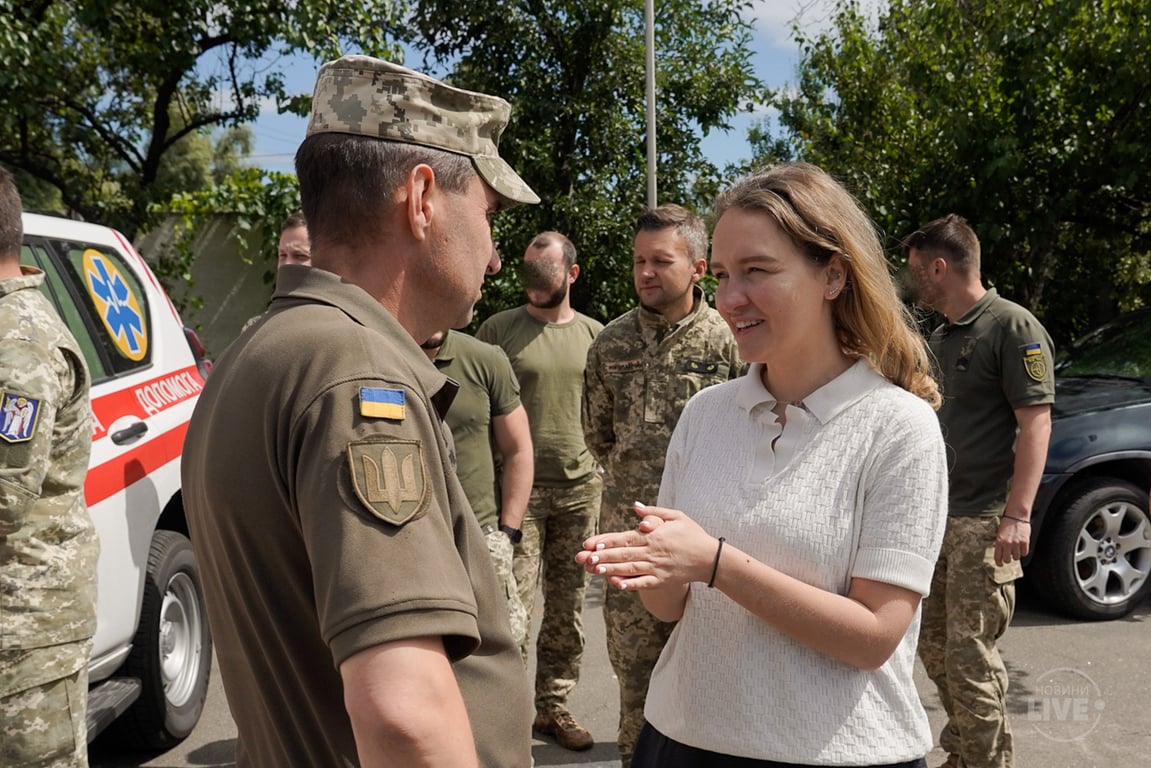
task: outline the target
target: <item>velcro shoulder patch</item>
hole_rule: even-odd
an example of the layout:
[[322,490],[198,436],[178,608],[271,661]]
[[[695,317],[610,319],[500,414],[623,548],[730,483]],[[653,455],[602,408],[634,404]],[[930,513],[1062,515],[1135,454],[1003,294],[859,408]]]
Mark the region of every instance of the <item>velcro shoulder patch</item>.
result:
[[1022,347],[1023,353],[1023,363],[1028,374],[1034,381],[1043,381],[1047,374],[1048,366],[1047,359],[1040,343],[1031,343]]
[[360,387],[360,415],[369,418],[383,418],[402,421],[406,414],[406,395],[403,389],[367,387]]
[[27,442],[34,437],[40,411],[41,400],[15,392],[3,391],[0,395],[0,438],[9,443]]
[[421,442],[412,440],[391,440],[367,439],[347,444],[347,456],[353,490],[360,501],[374,516],[392,525],[401,526],[419,517],[427,507],[427,474]]
[[689,373],[708,374],[714,374],[718,372],[720,363],[716,362],[703,361],[686,359],[682,361],[682,370]]

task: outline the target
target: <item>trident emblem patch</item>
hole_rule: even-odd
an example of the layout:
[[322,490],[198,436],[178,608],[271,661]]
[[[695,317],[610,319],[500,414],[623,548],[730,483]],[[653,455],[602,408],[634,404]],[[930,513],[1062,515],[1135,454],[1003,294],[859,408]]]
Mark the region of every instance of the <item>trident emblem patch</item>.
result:
[[394,525],[402,525],[417,517],[425,508],[426,490],[425,470],[421,443],[417,441],[375,441],[350,442],[347,452],[352,484],[357,497],[375,516]]

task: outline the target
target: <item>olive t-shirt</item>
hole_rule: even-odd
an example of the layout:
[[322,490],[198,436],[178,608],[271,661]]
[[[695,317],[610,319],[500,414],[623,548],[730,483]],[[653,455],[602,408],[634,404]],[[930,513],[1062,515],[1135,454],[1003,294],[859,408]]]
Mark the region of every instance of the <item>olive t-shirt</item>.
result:
[[1014,448],[1017,430],[1014,408],[1054,403],[1053,344],[1045,329],[1028,310],[999,296],[993,287],[954,324],[942,324],[932,334],[930,345],[939,368],[943,402],[938,414],[948,450],[949,466],[949,514],[953,516],[992,516],[1003,512],[1014,468]]
[[596,462],[585,443],[581,422],[581,406],[583,379],[588,350],[593,339],[604,328],[600,322],[577,312],[572,320],[562,324],[546,322],[535,318],[523,307],[499,312],[483,323],[477,334],[478,339],[500,346],[507,354],[521,388],[521,398],[529,419],[535,459],[534,487],[570,487],[588,479],[596,471]]
[[479,523],[483,526],[498,526],[501,506],[494,456],[495,445],[492,433],[492,419],[509,414],[520,405],[519,387],[507,356],[500,348],[456,331],[449,331],[434,359],[437,368],[459,384],[459,389],[449,409],[445,420],[451,431],[455,445],[457,474]]
[[481,766],[530,766],[531,699],[518,650],[511,637],[505,601],[482,534],[452,468],[448,441],[441,422],[455,389],[391,315],[363,290],[322,269],[282,267],[269,311],[224,353],[209,376],[188,429],[183,458],[183,490],[194,545],[198,554],[222,678],[238,731],[237,764],[260,767],[357,765],[357,754],[338,667],[348,657],[379,644],[421,637],[442,637],[469,714]]

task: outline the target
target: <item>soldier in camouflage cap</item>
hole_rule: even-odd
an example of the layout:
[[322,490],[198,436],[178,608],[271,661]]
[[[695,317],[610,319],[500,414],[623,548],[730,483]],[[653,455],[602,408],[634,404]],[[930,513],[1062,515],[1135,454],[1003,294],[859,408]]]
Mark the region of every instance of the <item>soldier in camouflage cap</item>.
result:
[[98,540],[82,495],[91,446],[90,376],[76,342],[38,288],[45,281],[42,271],[19,266],[22,232],[20,199],[9,173],[0,168],[0,718],[4,732],[0,754],[0,764],[7,766],[87,766],[86,731],[87,667],[96,621],[96,571]]
[[448,151],[469,157],[480,175],[500,196],[511,203],[539,203],[539,198],[519,176],[498,154],[498,142],[510,116],[510,105],[504,100],[493,96],[454,88],[425,75],[392,63],[364,56],[347,56],[322,66],[315,87],[311,117],[307,130],[308,136],[324,133],[342,133],[364,135]]
[[198,402],[184,443],[182,487],[224,685],[237,727],[237,754],[252,768],[298,765],[474,765],[527,768],[531,765],[531,701],[516,638],[512,638],[504,589],[496,577],[484,535],[458,479],[444,417],[459,386],[433,366],[418,345],[436,332],[468,324],[485,279],[502,267],[491,234],[491,219],[502,207],[538,199],[495,152],[510,109],[502,99],[461,91],[401,67],[365,57],[347,57],[324,65],[318,76],[308,134],[296,154],[296,168],[310,240],[312,268],[289,264],[280,267],[268,312],[220,356]]
[[[633,278],[640,305],[608,324],[589,349],[582,410],[586,444],[606,471],[599,526],[601,532],[627,530],[639,522],[631,503],[657,498],[668,442],[686,401],[702,388],[739,376],[745,371],[727,323],[707,303],[697,283],[706,270],[707,234],[703,221],[679,205],[666,205],[646,211],[637,222],[633,247]],[[637,593],[605,588],[604,613],[609,656],[621,687],[618,745],[623,767],[627,768],[644,721],[644,704],[651,672],[675,624],[657,621],[643,606]]]

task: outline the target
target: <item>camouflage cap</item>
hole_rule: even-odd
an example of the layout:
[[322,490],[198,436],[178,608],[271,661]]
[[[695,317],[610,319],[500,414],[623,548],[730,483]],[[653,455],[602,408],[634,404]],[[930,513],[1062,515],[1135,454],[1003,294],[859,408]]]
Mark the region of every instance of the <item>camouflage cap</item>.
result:
[[346,56],[322,65],[317,77],[307,135],[323,133],[348,133],[425,146],[471,157],[478,174],[500,195],[511,203],[539,203],[540,199],[520,176],[498,154],[498,141],[510,117],[510,104],[499,97],[454,88],[428,76],[389,62],[365,56]]

